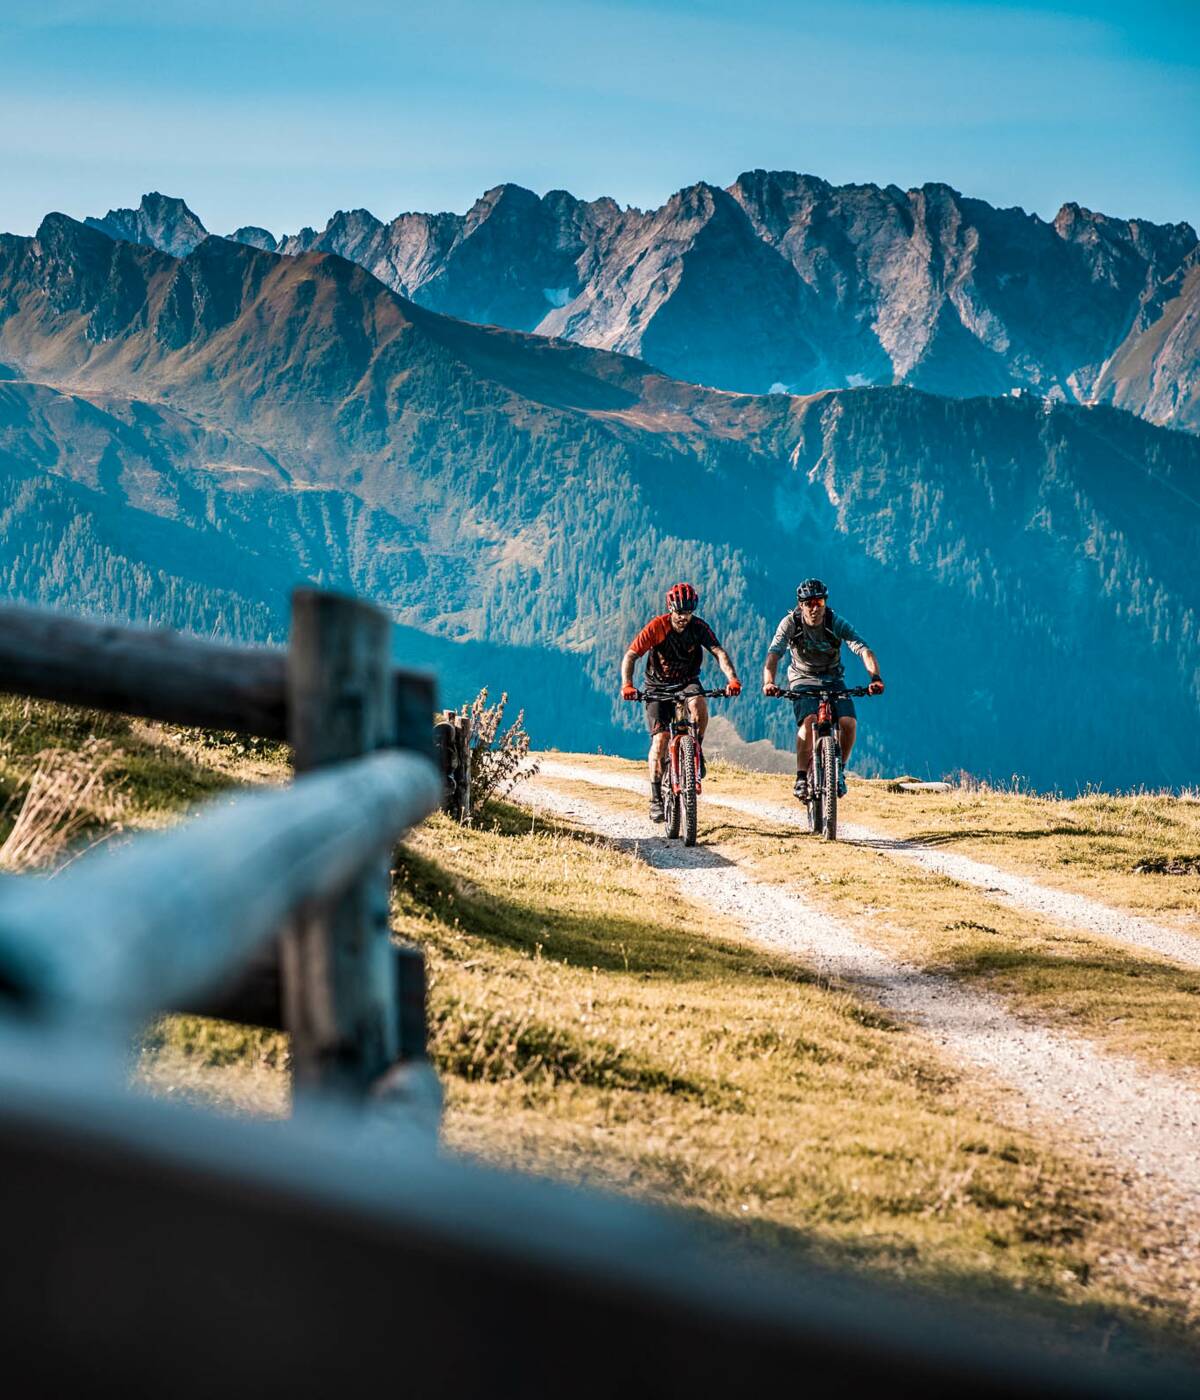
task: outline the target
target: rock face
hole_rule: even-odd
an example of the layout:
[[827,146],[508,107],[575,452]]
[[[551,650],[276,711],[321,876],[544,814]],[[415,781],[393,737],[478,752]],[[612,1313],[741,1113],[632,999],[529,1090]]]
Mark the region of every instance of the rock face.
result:
[[[806,393],[847,385],[905,383],[955,397],[1026,391],[1063,401],[1116,403],[1157,423],[1200,431],[1194,322],[1197,238],[1190,226],[1116,220],[1067,203],[1051,225],[1018,209],[999,210],[936,183],[906,192],[892,186],[833,186],[813,176],[758,170],[743,175],[726,191],[703,183],[683,190],[656,211],[622,210],[609,198],[586,203],[561,190],[539,197],[513,184],[490,189],[465,215],[407,213],[386,224],[364,210],[337,213],[321,231],[307,228],[278,240],[265,229],[244,226],[229,237],[236,242],[293,256],[312,251],[337,253],[420,305],[460,318],[553,336],[646,358],[677,378],[737,391]],[[86,222],[109,235],[183,256],[199,245],[205,231],[183,201],[149,194],[138,208]]]
[[[702,184],[679,192],[658,211],[621,210],[609,199],[586,204],[559,190],[540,198],[511,184],[488,192],[466,216],[406,214],[386,225],[364,211],[336,215],[320,234],[310,229],[281,243],[280,251],[321,250],[356,260],[400,294],[445,313],[639,355],[679,378],[738,391],[806,393],[845,385],[905,383],[956,397],[1026,391],[1068,402],[1115,402],[1156,422],[1200,432],[1194,338],[1178,299],[1195,301],[1195,280],[1183,286],[1198,254],[1192,227],[1119,220],[1067,203],[1050,224],[1019,209],[996,209],[937,183],[906,192],[893,186],[834,186],[813,176],[758,170],[744,174],[726,191]],[[1136,367],[1154,361],[1148,378]]]
[[154,192],[144,195],[137,209],[110,210],[103,218],[88,218],[83,222],[114,238],[156,248],[177,257],[186,257],[208,234],[202,223],[181,199]]
[[257,226],[243,226],[229,236],[231,240],[266,251],[277,251],[277,242],[274,236],[267,230]]
[[[950,400],[900,386],[759,397],[701,390],[622,355],[445,317],[404,299],[350,260],[312,251],[288,257],[210,237],[181,260],[54,215],[29,239],[0,236],[0,505],[7,543],[0,573],[7,596],[252,637],[283,636],[287,587],[304,580],[378,599],[404,626],[404,656],[438,668],[455,703],[470,685],[506,686],[526,707],[539,742],[564,746],[602,742],[633,752],[644,743],[637,714],[614,698],[619,655],[673,580],[691,577],[702,593],[702,611],[750,677],[799,577],[817,573],[880,655],[890,688],[863,716],[861,764],[934,776],[954,768],[1063,786],[1200,783],[1200,649],[1194,600],[1200,517],[1177,506],[1200,478],[1200,441],[1115,411],[1009,398]],[[790,742],[784,709],[749,693],[728,710],[744,737]],[[718,191],[693,204],[705,227],[734,214]],[[1155,726],[1113,723],[1113,716],[1138,714],[1153,695]]]
[[1154,423],[1200,430],[1200,251],[1193,250],[1174,274],[1148,295],[1131,331],[1100,373],[1095,392],[1095,399],[1137,412]]

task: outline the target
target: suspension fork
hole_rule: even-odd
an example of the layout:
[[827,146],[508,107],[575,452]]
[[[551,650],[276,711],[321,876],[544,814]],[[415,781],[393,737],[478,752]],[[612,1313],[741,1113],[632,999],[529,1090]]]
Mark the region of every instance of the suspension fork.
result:
[[840,763],[840,746],[837,723],[834,718],[833,707],[829,701],[821,699],[815,716],[812,731],[811,750],[808,770],[810,779],[815,781],[817,774],[819,743],[820,739],[833,732],[839,760]]

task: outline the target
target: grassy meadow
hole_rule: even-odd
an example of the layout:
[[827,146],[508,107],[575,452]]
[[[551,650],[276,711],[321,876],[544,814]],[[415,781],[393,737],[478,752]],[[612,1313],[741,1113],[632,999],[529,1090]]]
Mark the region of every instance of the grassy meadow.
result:
[[[473,829],[434,816],[394,854],[393,930],[424,947],[429,961],[432,1052],[446,1088],[446,1149],[660,1201],[716,1221],[744,1250],[861,1272],[908,1289],[987,1302],[1018,1318],[1050,1346],[1136,1353],[1164,1338],[1191,1346],[1200,1310],[1197,1266],[1116,1176],[1076,1157],[1068,1146],[1008,1126],[1003,1098],[852,989],[817,977],[796,961],[762,952],[636,859],[564,821],[545,821],[516,805],[494,804]],[[870,918],[888,946],[964,976],[984,977],[1040,1013],[1080,1024],[1115,1046],[1191,1071],[1197,983],[1160,968],[1134,977],[1118,955],[1056,942],[1064,932],[1019,915],[978,914],[983,892],[970,893],[871,851],[827,846],[710,805],[702,809],[702,842],[723,842],[762,879],[803,882],[805,893],[846,917]],[[44,843],[49,867],[95,840],[166,823],[238,786],[285,780],[286,754],[264,746],[21,702],[0,705],[0,842],[12,832],[36,776],[70,753],[101,746],[105,773],[67,847]],[[136,1047],[134,1077],[147,1091],[202,1102],[228,1112],[280,1116],[289,1112],[286,1036],[175,1015],[146,1026]],[[778,797],[781,781],[717,768],[713,787]],[[976,825],[996,831],[1031,820],[1006,806],[1026,799],[996,794]],[[587,800],[640,804],[642,799],[587,787]],[[859,806],[858,784],[846,814],[882,825]],[[1069,964],[1091,964],[1087,986]]]

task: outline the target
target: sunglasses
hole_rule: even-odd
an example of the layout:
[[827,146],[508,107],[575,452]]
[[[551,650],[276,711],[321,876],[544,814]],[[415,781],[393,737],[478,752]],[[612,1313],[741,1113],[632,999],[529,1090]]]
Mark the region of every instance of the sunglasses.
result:
[[819,603],[824,603],[826,600],[826,595],[822,595],[818,597],[802,599],[801,606],[808,607],[815,606]]

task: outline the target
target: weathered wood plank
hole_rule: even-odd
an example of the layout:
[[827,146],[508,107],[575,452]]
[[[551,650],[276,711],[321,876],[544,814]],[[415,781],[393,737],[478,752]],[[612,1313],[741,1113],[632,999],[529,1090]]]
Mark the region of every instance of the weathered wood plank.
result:
[[0,691],[145,717],[183,725],[235,730],[271,739],[286,738],[285,695],[286,654],[281,650],[228,646],[189,637],[167,630],[142,630],[38,610],[3,605],[0,609]]
[[[365,864],[378,869],[398,835],[438,806],[442,785],[433,764],[420,756],[391,750],[307,776],[289,787],[248,794],[168,832],[143,835],[113,854],[101,850],[78,860],[50,883],[35,877],[12,877],[0,884],[0,997],[37,1013],[79,1011],[95,1017],[136,1016],[187,1003],[224,981],[279,929],[299,903],[332,899],[358,879]],[[385,958],[385,976],[394,1002],[394,973]]]
[[436,681],[431,673],[403,668],[394,668],[392,672],[394,719],[392,742],[398,747],[421,753],[429,758],[434,758],[434,736],[432,718],[437,707]]
[[[363,1094],[399,1053],[399,1014],[388,924],[388,867],[382,856],[364,866],[357,879],[333,904],[302,910],[280,942],[285,1017],[291,1040],[293,1073],[297,1087]],[[390,622],[381,611],[357,600],[302,589],[294,594],[288,676],[289,737],[298,774],[390,746],[395,735],[396,703],[390,664]],[[425,733],[432,735],[432,709],[425,717]]]
[[509,1176],[441,1154],[403,1127],[372,1137],[370,1117],[312,1113],[286,1125],[239,1122],[104,1090],[83,1064],[54,1054],[56,1037],[41,1035],[21,1055],[15,1028],[0,1025],[0,1307],[5,1321],[5,1380],[13,1395],[109,1392],[200,1400],[222,1395],[317,1397],[402,1385],[416,1395],[549,1397],[795,1393],[821,1398],[871,1394],[939,1400],[1020,1400],[1195,1396],[1195,1375],[1141,1350],[1136,1372],[1113,1359],[1053,1354],[1022,1320],[856,1279],[756,1265],[678,1216],[532,1178]]
[[[195,727],[232,730],[277,741],[287,739],[287,653],[281,649],[218,644],[164,629],[141,629],[24,607],[0,606],[0,691]],[[429,718],[434,708],[435,679],[427,672],[394,666],[392,673],[396,719],[393,738],[397,746],[429,755],[432,742]]]
[[222,980],[210,991],[170,1007],[170,1011],[207,1017],[275,1030],[285,1030],[278,942],[274,938],[254,952],[244,966]]
[[460,718],[458,734],[458,749],[459,818],[464,821],[471,821],[473,809],[473,797],[471,775],[471,756],[473,735],[471,713],[465,708]]

